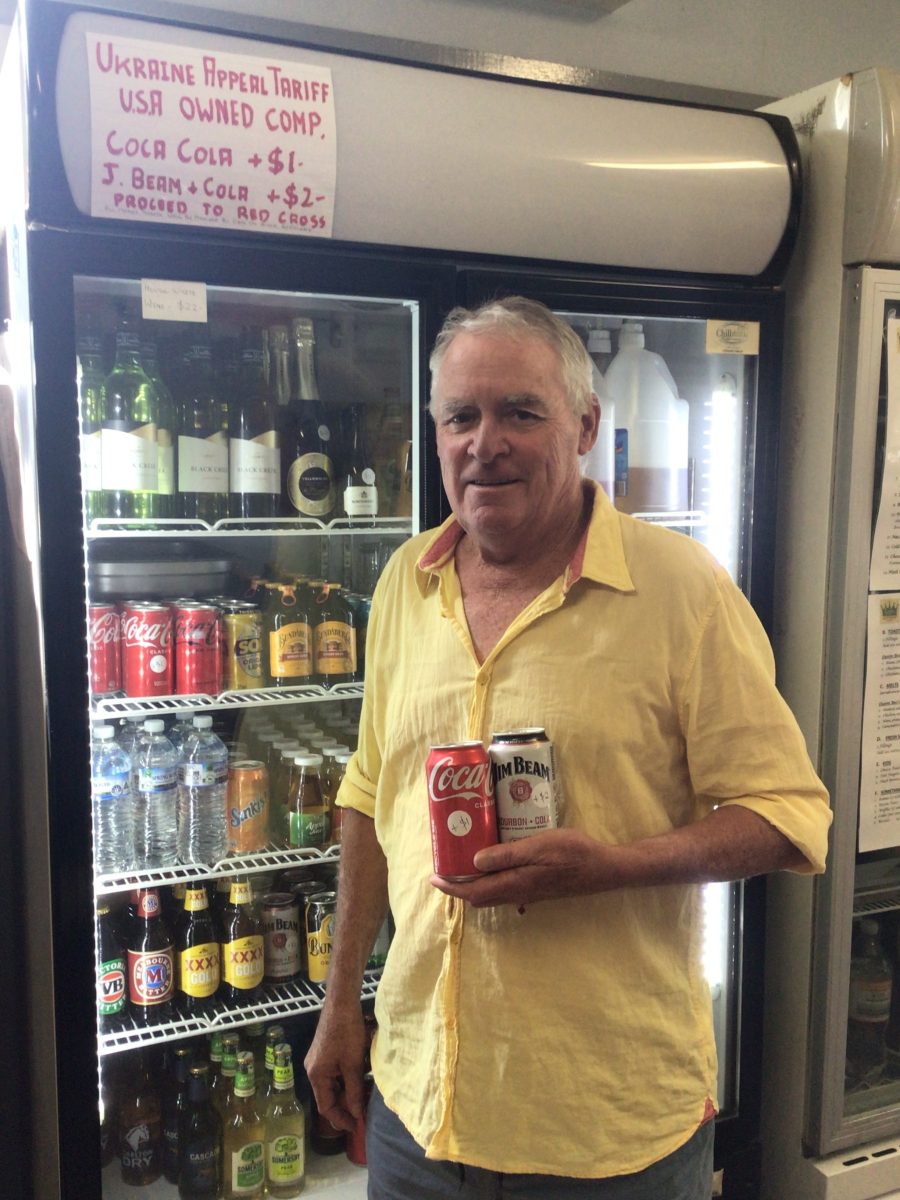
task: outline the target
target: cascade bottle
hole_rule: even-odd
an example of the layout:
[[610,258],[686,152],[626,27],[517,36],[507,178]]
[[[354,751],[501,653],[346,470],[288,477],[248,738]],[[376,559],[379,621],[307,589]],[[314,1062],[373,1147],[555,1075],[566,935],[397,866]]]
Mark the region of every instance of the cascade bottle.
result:
[[118,1116],[118,1140],[122,1181],[127,1184],[142,1187],[159,1179],[162,1169],[162,1145],[160,1096],[150,1068],[149,1051],[138,1051],[136,1068],[123,1073]]
[[364,425],[360,406],[353,406],[346,410],[349,428],[344,440],[345,458],[343,477],[343,511],[352,525],[371,525],[378,512],[378,492],[374,467],[366,448],[364,434]]
[[178,1194],[181,1200],[217,1200],[221,1194],[223,1182],[222,1159],[222,1120],[210,1100],[207,1063],[191,1065],[189,1075],[188,1102],[180,1130],[179,1149]]
[[142,364],[157,392],[159,400],[157,431],[158,487],[158,516],[162,518],[173,518],[179,515],[176,510],[176,478],[175,463],[176,417],[175,404],[171,391],[160,375],[159,369],[157,343],[153,338],[144,338],[141,350]]
[[271,1093],[268,1100],[265,1125],[266,1151],[266,1181],[267,1195],[278,1200],[291,1200],[302,1192],[305,1180],[305,1114],[295,1095],[291,1046],[286,1043],[279,1043],[274,1050],[275,1061]]
[[224,1192],[225,1200],[258,1200],[264,1195],[265,1179],[265,1121],[257,1106],[255,1092],[254,1058],[251,1051],[242,1051],[238,1054],[234,1093],[234,1105],[225,1123],[223,1137],[225,1187]]
[[165,1076],[162,1088],[161,1101],[162,1167],[165,1178],[171,1183],[178,1183],[181,1124],[188,1102],[189,1069],[192,1057],[190,1048],[184,1045],[172,1047],[168,1070]]
[[126,972],[127,962],[125,945],[120,937],[108,901],[100,900],[97,905],[96,916],[96,940],[98,951],[97,1003],[98,1007],[98,1025],[101,1031],[115,1027],[116,1021],[125,1011],[128,993]]
[[77,382],[81,432],[81,468],[86,522],[89,526],[93,519],[108,515],[102,481],[103,386],[104,380],[101,340],[98,334],[83,332],[78,335],[76,341],[77,369]]
[[355,618],[352,610],[343,598],[341,585],[334,583],[324,583],[316,595],[312,620],[313,630],[314,668],[318,681],[325,687],[340,683],[354,682],[357,678],[357,656]]
[[269,589],[269,597],[263,613],[266,668],[273,687],[279,688],[296,686],[311,682],[314,668],[314,656],[308,590],[285,585],[272,585]]
[[104,495],[103,505],[108,516],[123,518],[154,519],[159,515],[157,427],[159,419],[159,398],[155,387],[143,368],[140,354],[141,336],[128,313],[122,315],[116,335],[116,353],[113,367],[104,382],[102,392],[101,470]]
[[245,878],[232,881],[229,903],[224,912],[222,926],[222,996],[227,1002],[243,1004],[255,1001],[260,995],[264,971],[264,941],[262,924],[254,908],[249,880]]
[[205,887],[199,883],[185,890],[183,915],[177,938],[177,1006],[185,1016],[201,1015],[211,1011],[220,983],[220,950]]
[[229,479],[227,433],[223,418],[223,407],[215,384],[210,347],[207,342],[197,341],[189,348],[186,387],[181,400],[177,457],[178,479],[178,503],[181,517],[199,519],[211,524],[227,516]]
[[286,446],[286,469],[285,482],[289,515],[327,520],[333,515],[337,498],[330,428],[321,410],[315,370],[315,334],[313,322],[307,318],[295,318],[291,326],[294,362],[289,430]]
[[231,517],[265,518],[278,515],[281,499],[281,474],[280,441],[274,397],[265,374],[262,346],[259,337],[247,334],[242,348],[234,401],[230,408],[229,473],[230,509]]
[[161,1023],[171,1019],[174,993],[174,948],[172,938],[161,914],[158,890],[153,888],[139,890],[136,912],[128,945],[128,974],[130,1014],[138,1024],[152,1024]]

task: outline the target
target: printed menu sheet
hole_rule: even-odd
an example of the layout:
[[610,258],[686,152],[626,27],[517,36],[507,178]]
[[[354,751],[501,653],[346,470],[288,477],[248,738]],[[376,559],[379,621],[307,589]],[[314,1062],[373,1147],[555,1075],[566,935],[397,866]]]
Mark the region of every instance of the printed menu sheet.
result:
[[866,678],[862,735],[862,755],[860,785],[859,851],[867,851],[900,845],[900,592],[869,594]]
[[887,323],[887,414],[883,477],[872,551],[869,588],[873,591],[900,587],[900,320],[891,318]]
[[332,77],[328,67],[266,57],[87,33],[91,119],[91,212],[92,216],[332,237],[336,166],[336,123]]

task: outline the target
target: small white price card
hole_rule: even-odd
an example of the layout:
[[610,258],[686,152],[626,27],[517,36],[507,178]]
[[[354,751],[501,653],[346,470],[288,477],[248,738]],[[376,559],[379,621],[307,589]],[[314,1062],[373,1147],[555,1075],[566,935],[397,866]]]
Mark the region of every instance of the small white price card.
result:
[[142,318],[146,320],[164,320],[203,323],[207,323],[207,295],[205,283],[150,279],[141,279]]
[[327,67],[266,56],[236,53],[87,32],[91,122],[91,215],[100,217],[332,237],[336,163],[336,120],[331,72]]

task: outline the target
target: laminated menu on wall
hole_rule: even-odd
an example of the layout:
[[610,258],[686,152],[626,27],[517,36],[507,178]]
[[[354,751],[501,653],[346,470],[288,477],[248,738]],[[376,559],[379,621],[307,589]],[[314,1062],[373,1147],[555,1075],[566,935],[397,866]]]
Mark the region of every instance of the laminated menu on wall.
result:
[[885,437],[883,477],[872,551],[869,588],[874,591],[900,587],[900,320],[892,318],[886,323],[887,415]]

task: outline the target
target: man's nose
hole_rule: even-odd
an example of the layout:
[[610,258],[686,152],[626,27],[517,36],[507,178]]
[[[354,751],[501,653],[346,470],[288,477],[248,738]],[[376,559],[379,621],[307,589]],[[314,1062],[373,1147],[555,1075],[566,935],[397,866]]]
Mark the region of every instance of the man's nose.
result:
[[480,462],[487,463],[507,451],[508,445],[501,423],[491,416],[482,416],[473,432],[469,448],[470,455]]

